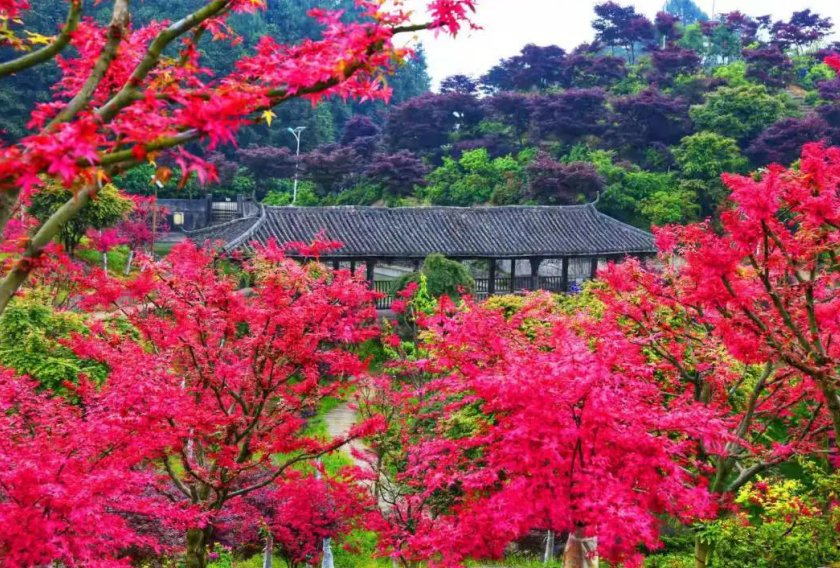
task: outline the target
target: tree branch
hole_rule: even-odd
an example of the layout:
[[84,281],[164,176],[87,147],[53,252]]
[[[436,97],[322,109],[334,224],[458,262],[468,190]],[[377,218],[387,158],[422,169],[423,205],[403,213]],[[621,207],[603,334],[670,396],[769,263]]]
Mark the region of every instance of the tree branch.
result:
[[0,190],[0,235],[4,234],[6,226],[20,204],[18,200],[20,192],[20,187],[11,187],[6,190]]
[[47,126],[47,131],[59,124],[73,119],[92,99],[97,88],[107,73],[116,56],[120,44],[129,30],[130,19],[129,0],[115,0],[111,21],[108,28],[106,43],[84,85],[68,104]]
[[157,65],[164,49],[179,37],[202,23],[208,19],[220,14],[230,6],[230,0],[216,0],[176,22],[164,30],[151,42],[144,57],[137,66],[119,92],[96,112],[106,122],[111,120],[124,108],[132,103],[135,99],[134,95],[138,87],[148,75]]
[[82,189],[42,224],[29,242],[20,259],[0,283],[0,313],[3,312],[11,299],[26,279],[32,270],[35,262],[42,253],[44,249],[60,231],[63,225],[76,215],[88,202],[97,189],[97,185],[93,183]]
[[6,62],[0,63],[0,78],[34,67],[53,58],[69,45],[72,34],[77,28],[82,14],[82,0],[72,0],[64,26],[53,42],[42,48]]

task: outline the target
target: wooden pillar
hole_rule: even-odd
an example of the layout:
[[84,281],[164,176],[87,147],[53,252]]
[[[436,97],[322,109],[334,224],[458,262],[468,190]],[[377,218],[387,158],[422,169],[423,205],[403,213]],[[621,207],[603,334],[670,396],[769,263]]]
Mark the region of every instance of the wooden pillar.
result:
[[340,261],[338,260],[333,260],[332,265],[334,270],[339,270],[340,268]]
[[569,258],[565,256],[562,260],[562,288],[564,292],[568,292],[570,288],[569,277]]
[[513,294],[516,292],[515,282],[516,266],[516,259],[511,258],[510,261],[510,293]]
[[537,257],[533,257],[529,259],[531,270],[531,290],[536,290],[540,289],[539,282],[539,272],[540,266],[544,259]]
[[350,263],[350,267],[351,275],[354,276],[355,276],[356,272],[356,262],[355,260],[351,260]]
[[366,278],[369,283],[373,284],[375,277],[375,270],[376,260],[366,260]]
[[592,257],[590,260],[590,278],[595,279],[597,275],[599,261],[598,257]]
[[496,276],[496,259],[492,257],[489,261],[488,274],[488,296],[492,296],[495,294]]
[[421,265],[421,261],[416,259],[413,262],[413,266],[414,272],[419,272]]

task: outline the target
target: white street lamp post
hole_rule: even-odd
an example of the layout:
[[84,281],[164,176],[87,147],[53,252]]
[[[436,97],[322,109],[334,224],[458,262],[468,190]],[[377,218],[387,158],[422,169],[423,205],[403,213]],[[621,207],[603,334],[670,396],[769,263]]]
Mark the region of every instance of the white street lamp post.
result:
[[299,164],[300,142],[302,131],[306,129],[306,127],[301,126],[294,128],[290,127],[286,129],[296,138],[296,156],[295,173],[293,189],[293,194],[292,205],[296,204],[298,186],[299,170]]

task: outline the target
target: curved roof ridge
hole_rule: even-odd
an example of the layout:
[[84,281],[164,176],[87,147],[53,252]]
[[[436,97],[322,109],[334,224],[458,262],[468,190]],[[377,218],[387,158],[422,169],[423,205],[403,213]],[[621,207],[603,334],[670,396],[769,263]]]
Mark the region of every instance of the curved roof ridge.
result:
[[252,215],[250,216],[240,217],[229,220],[222,223],[207,226],[192,230],[187,230],[183,229],[182,232],[189,237],[193,235],[200,235],[201,233],[214,232],[215,230],[224,229],[250,219],[258,219],[260,215]]
[[260,213],[256,220],[244,233],[230,241],[223,247],[226,252],[229,252],[247,244],[256,232],[265,222],[267,218],[267,213],[266,208],[263,204],[259,204],[259,209]]

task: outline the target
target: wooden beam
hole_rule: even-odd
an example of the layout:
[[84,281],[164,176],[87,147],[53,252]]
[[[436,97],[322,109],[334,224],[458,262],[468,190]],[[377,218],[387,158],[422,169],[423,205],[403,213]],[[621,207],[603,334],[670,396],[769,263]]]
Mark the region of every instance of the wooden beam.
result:
[[515,286],[516,264],[516,259],[512,258],[510,260],[510,294],[514,294],[516,290]]
[[539,290],[539,274],[540,266],[544,260],[540,257],[533,257],[529,259],[531,270],[531,290]]
[[489,279],[488,282],[488,296],[492,296],[495,294],[496,276],[496,259],[492,257],[489,261],[488,274]]
[[564,292],[568,292],[570,288],[569,275],[569,258],[565,256],[562,260],[562,288]]
[[375,272],[376,260],[366,260],[366,278],[368,282],[372,284],[375,278]]

